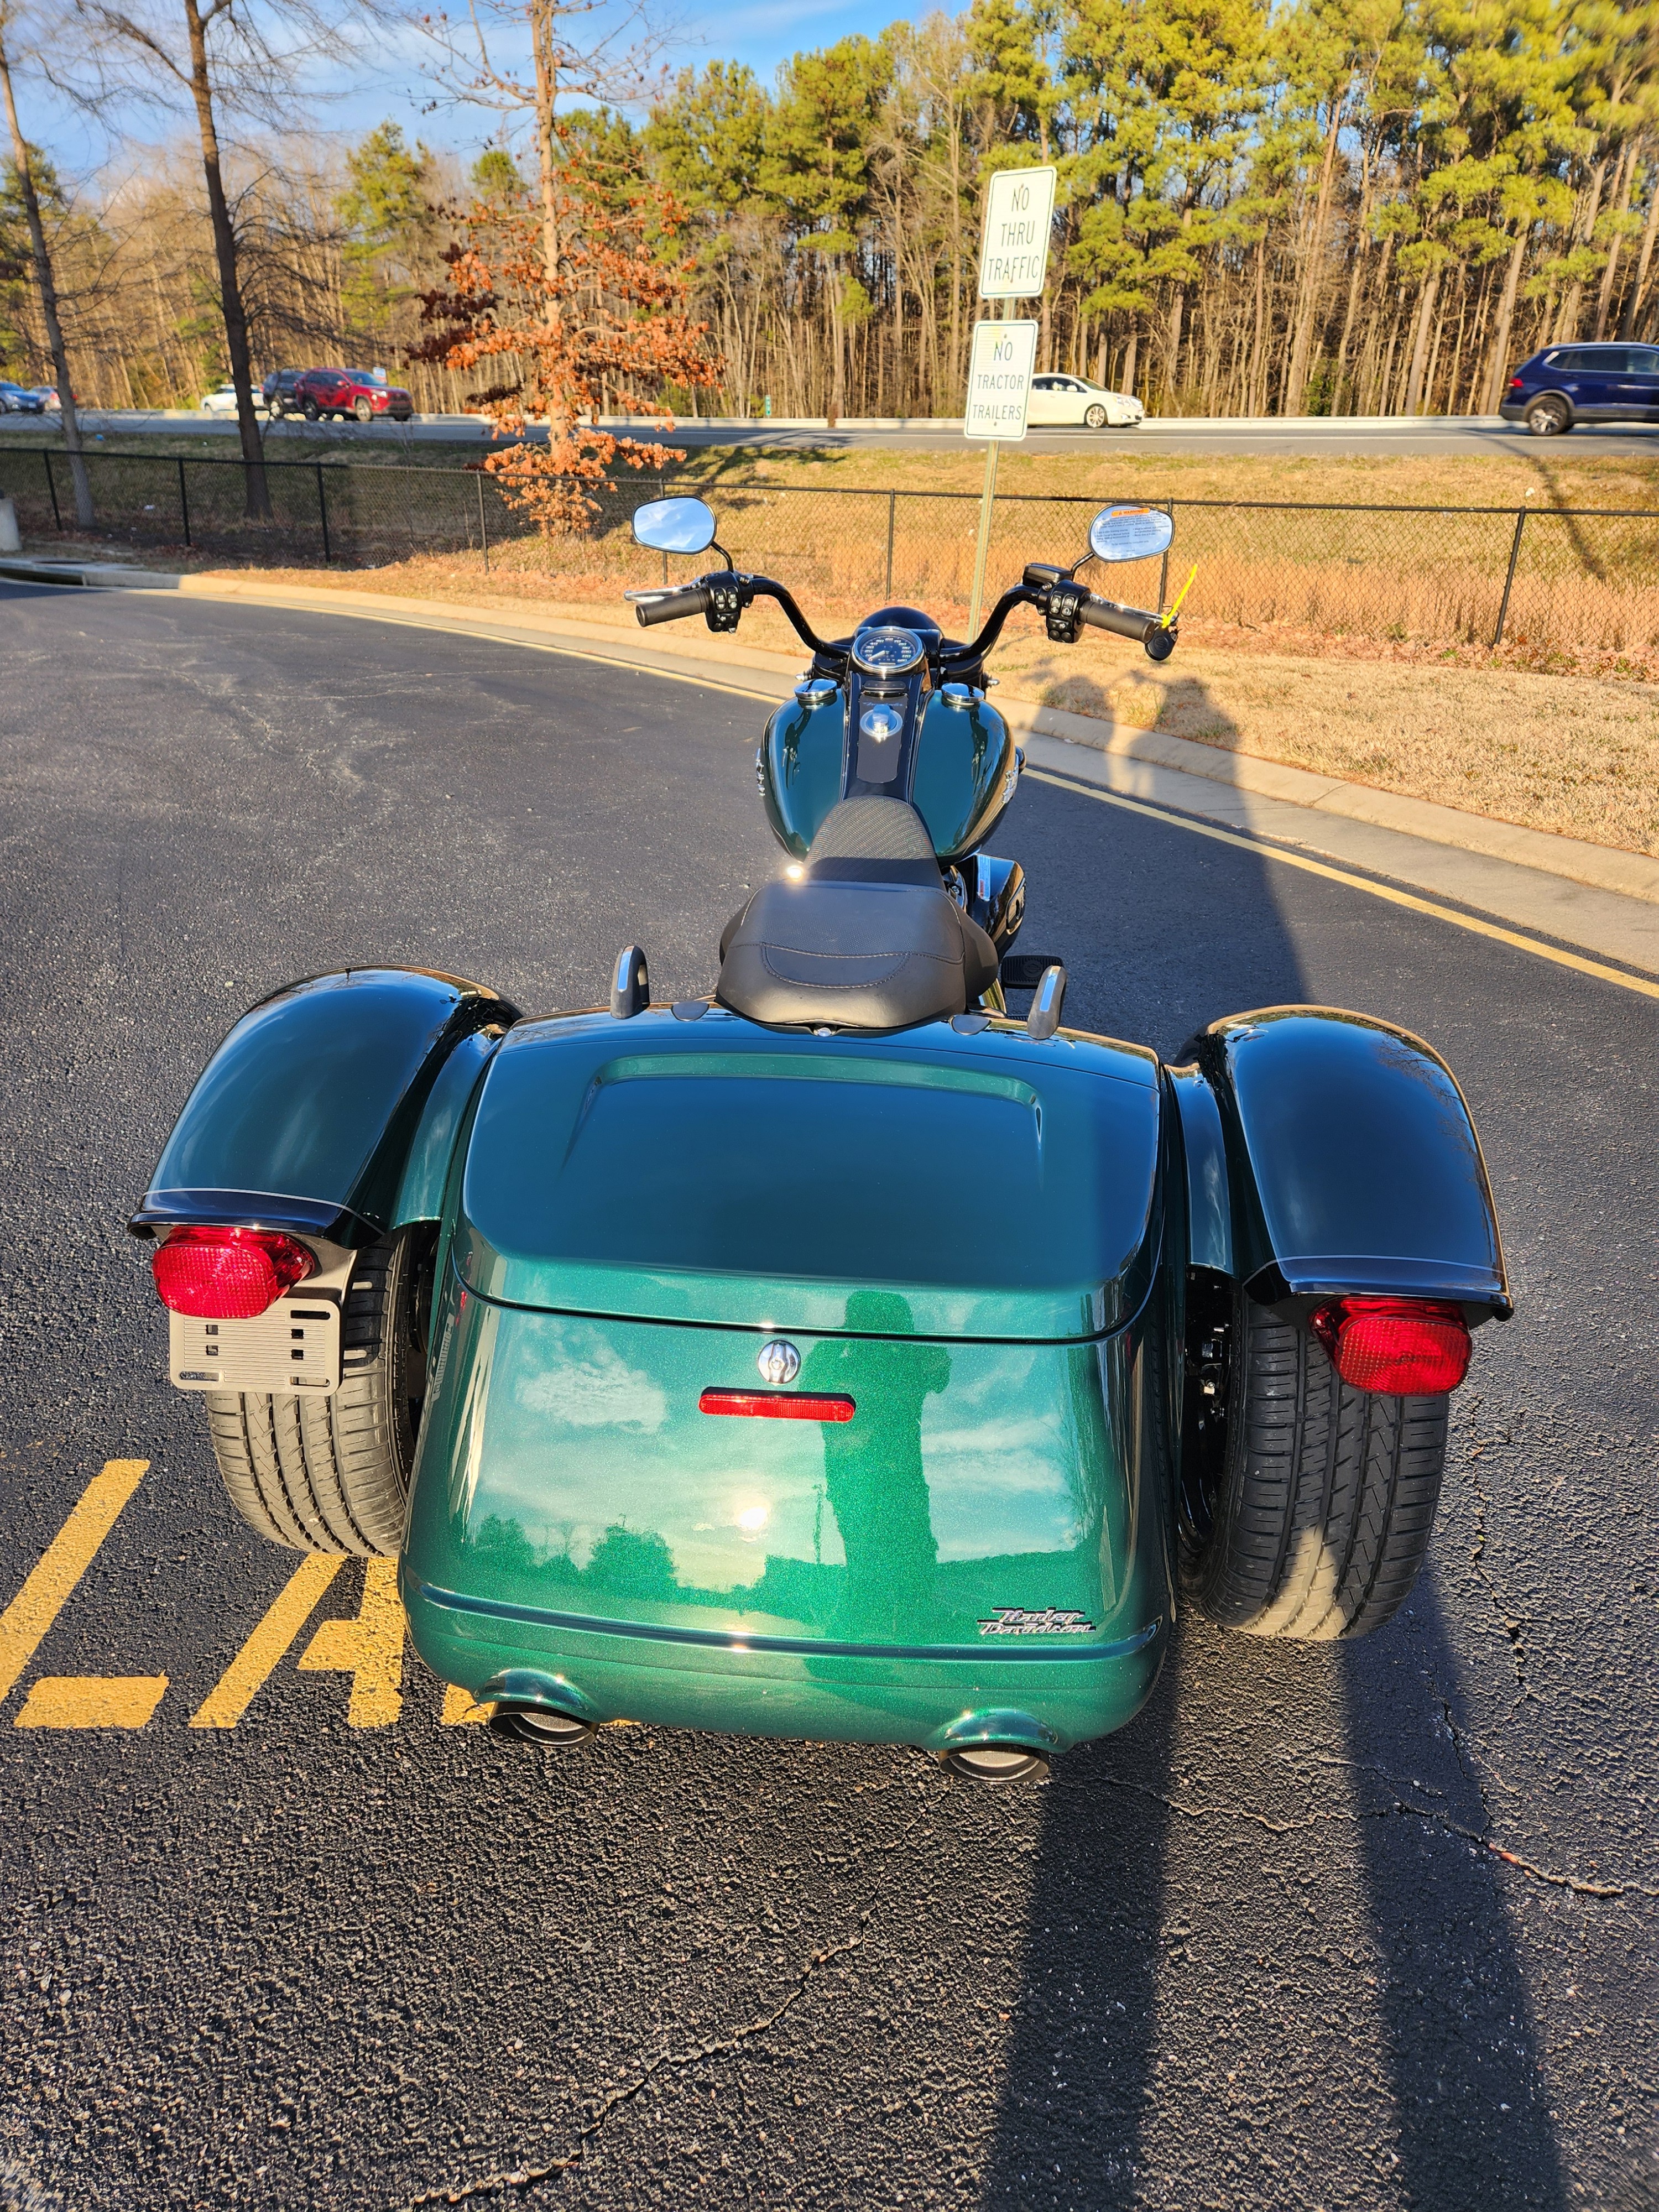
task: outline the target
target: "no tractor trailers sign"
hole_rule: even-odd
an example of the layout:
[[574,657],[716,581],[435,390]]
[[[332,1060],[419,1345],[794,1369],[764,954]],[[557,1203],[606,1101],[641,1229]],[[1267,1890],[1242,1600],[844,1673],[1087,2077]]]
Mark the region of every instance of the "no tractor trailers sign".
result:
[[1036,321],[978,322],[974,328],[963,432],[967,437],[1012,442],[1024,440],[1029,396],[1035,362],[1039,326]]
[[1001,172],[991,177],[988,189],[978,293],[982,299],[1012,300],[1039,297],[1044,289],[1057,171],[1052,167]]

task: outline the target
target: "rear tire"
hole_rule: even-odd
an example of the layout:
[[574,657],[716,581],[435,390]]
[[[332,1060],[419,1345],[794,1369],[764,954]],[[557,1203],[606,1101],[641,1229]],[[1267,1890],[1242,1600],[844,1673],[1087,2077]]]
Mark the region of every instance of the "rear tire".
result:
[[1384,1625],[1409,1594],[1422,1565],[1437,1506],[1447,1449],[1448,1397],[1406,1398],[1356,1390],[1344,1383],[1305,1323],[1282,1322],[1242,1294],[1234,1302],[1226,1388],[1226,1431],[1213,1481],[1204,1498],[1188,1489],[1182,1577],[1199,1609],[1222,1626],[1263,1637],[1310,1641],[1358,1638]]
[[305,420],[314,423],[319,419],[320,411],[315,401],[307,398],[302,404],[301,412]]
[[337,1556],[395,1557],[400,1546],[426,1379],[425,1342],[434,1236],[419,1228],[358,1252],[343,1315],[343,1381],[331,1397],[209,1392],[205,1401],[216,1459],[231,1502],[255,1533],[287,1548]]
[[1548,398],[1540,401],[1529,409],[1525,418],[1528,430],[1536,437],[1563,434],[1571,428],[1571,412],[1565,401],[1554,398]]

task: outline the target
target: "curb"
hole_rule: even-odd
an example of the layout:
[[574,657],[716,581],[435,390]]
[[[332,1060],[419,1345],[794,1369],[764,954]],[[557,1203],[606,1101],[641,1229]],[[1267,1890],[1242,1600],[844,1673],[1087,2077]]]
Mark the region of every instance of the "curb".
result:
[[[1011,698],[998,704],[1012,730],[1061,740],[1114,759],[1178,771],[1184,776],[1501,861],[1620,896],[1659,905],[1659,859],[1518,825],[1165,733],[1121,726]],[[118,567],[0,559],[0,578],[97,588],[173,590],[185,596],[340,613],[457,629],[521,642],[570,643],[597,659],[681,674],[720,671],[772,679],[742,688],[771,699],[784,696],[800,674],[800,655],[756,649],[698,635],[673,645],[635,639],[613,624],[514,610],[484,611],[471,604],[304,586],[271,586]]]

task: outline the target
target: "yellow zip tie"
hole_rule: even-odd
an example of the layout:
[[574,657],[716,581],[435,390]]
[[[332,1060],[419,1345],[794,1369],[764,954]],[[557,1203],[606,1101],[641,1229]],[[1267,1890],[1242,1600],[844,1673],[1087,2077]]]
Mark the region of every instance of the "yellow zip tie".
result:
[[1195,578],[1197,564],[1194,564],[1177,598],[1162,621],[1161,626],[1167,629],[1173,623],[1181,606]]

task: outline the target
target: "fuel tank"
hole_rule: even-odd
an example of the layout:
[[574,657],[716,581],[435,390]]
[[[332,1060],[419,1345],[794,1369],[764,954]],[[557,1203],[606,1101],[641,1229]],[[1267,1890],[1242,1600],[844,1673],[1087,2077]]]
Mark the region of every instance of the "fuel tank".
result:
[[403,1590],[416,1645],[441,1677],[483,1698],[505,1675],[531,1672],[578,1714],[747,1733],[949,1746],[957,1728],[1059,1751],[1128,1720],[1156,1679],[1171,1607],[1166,1512],[1171,1276],[1162,1264],[1166,1123],[1153,1056],[1097,1040],[1030,1041],[1015,1024],[964,1038],[943,1024],[890,1040],[772,1036],[714,1011],[693,1025],[664,1014],[520,1024],[485,1078],[441,1260],[438,1343],[403,1559]]
[[[963,859],[988,836],[1017,787],[1016,750],[1005,720],[983,696],[962,685],[923,691],[908,716],[897,777],[890,793],[911,800],[922,816],[942,862]],[[760,787],[769,822],[781,845],[795,859],[804,858],[825,817],[856,781],[859,756],[849,735],[866,690],[855,673],[847,684],[807,684],[769,719],[758,760]]]

